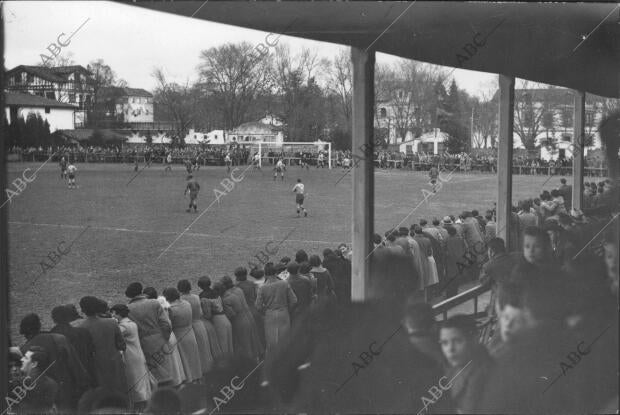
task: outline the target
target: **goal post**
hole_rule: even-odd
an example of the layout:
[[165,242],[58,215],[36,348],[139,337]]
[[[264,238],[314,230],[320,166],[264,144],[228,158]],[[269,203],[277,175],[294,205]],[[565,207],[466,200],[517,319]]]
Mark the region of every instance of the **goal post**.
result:
[[[332,143],[319,141],[315,142],[290,142],[276,143],[270,142],[258,141],[251,144],[251,148],[252,156],[258,152],[259,158],[259,166],[262,167],[265,159],[270,159],[271,164],[275,164],[277,158],[282,157],[289,166],[293,164],[300,165],[301,159],[299,153],[310,154],[312,158],[316,159],[318,164],[318,154],[323,153],[323,159],[329,169],[332,169]],[[275,153],[276,155],[270,157],[268,153]]]

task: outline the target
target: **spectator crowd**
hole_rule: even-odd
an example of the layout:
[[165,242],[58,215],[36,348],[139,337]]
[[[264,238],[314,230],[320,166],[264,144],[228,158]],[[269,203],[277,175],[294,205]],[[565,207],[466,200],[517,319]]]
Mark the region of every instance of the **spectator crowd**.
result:
[[[78,304],[60,305],[50,310],[55,326],[44,331],[38,314],[24,315],[19,328],[25,342],[11,348],[10,382],[13,390],[21,385],[31,386],[21,399],[14,398],[8,413],[50,412],[107,413],[162,413],[228,411],[340,413],[369,412],[414,413],[422,409],[430,413],[605,413],[618,410],[617,349],[618,247],[617,228],[618,195],[610,180],[584,185],[587,208],[577,211],[571,207],[572,188],[562,178],[558,187],[513,207],[511,241],[498,238],[495,209],[487,209],[484,216],[475,210],[386,231],[383,236],[375,234],[365,303],[351,303],[351,253],[345,245],[323,251],[322,257],[299,250],[294,255],[250,270],[238,266],[231,277],[182,279],[173,287],[145,287],[138,281],[126,286],[127,303],[111,304],[95,296],[84,296]],[[479,316],[458,314],[438,323],[430,303],[457,295],[460,286],[474,280],[492,291],[485,325],[491,328],[481,335]]]

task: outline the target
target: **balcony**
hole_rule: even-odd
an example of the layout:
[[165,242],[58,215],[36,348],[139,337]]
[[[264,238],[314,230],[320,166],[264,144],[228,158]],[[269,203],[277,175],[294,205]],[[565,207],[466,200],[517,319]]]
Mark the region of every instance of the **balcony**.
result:
[[125,130],[129,131],[133,130],[138,131],[175,131],[177,127],[176,123],[172,122],[127,122],[115,120],[93,120],[95,121],[90,121],[82,125],[76,125],[76,128],[103,129]]

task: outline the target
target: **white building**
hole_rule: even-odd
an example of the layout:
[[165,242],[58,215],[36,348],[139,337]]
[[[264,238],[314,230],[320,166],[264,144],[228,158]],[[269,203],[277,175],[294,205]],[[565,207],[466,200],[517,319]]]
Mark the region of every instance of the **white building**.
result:
[[399,144],[399,151],[406,154],[429,153],[436,155],[444,152],[445,148],[445,142],[448,138],[448,135],[436,128],[432,132],[428,132],[415,139],[406,140]]
[[100,89],[97,94],[97,110],[104,113],[106,117],[100,116],[99,118],[103,120],[112,120],[127,123],[154,123],[153,95],[145,89],[124,87],[106,87]]
[[284,142],[284,136],[282,127],[264,123],[259,121],[243,123],[231,131],[233,132],[228,133],[229,142],[235,142],[239,144],[250,144],[253,142],[264,142],[279,146]]
[[43,120],[47,120],[50,126],[50,133],[59,130],[72,130],[75,128],[74,117],[75,112],[79,106],[66,103],[62,103],[52,99],[45,98],[41,96],[14,92],[5,92],[5,112],[6,118],[9,123],[18,118],[22,118],[26,120],[29,113],[39,114]]
[[225,144],[228,142],[228,138],[227,133],[225,130],[213,130],[203,135],[206,141],[207,139],[209,144]]

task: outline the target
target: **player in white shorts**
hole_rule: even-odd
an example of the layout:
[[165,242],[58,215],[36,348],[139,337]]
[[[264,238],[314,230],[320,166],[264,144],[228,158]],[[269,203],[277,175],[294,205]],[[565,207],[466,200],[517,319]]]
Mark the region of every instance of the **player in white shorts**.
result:
[[305,187],[301,180],[302,179],[297,179],[297,182],[293,188],[293,192],[297,193],[296,194],[297,215],[299,218],[300,214],[300,211],[303,211],[305,217],[307,217],[307,211],[304,207],[303,204],[305,196],[304,195],[305,191]]
[[260,161],[260,157],[258,153],[256,153],[253,157],[253,169],[257,169],[261,170]]
[[284,179],[284,174],[285,166],[282,160],[283,159],[279,159],[274,169],[274,181],[275,181],[278,174],[279,172],[280,174],[282,182]]
[[166,166],[164,172],[165,173],[168,171],[172,172],[172,154],[170,153],[168,153],[165,158]]
[[231,169],[231,165],[232,161],[231,160],[230,153],[227,153],[225,157],[225,163],[227,167],[227,172],[230,173]]
[[68,188],[76,188],[75,178],[75,174],[77,170],[77,168],[71,163],[70,162],[67,168],[68,184]]

